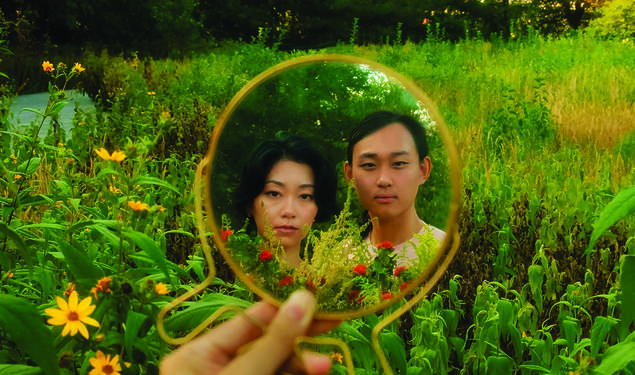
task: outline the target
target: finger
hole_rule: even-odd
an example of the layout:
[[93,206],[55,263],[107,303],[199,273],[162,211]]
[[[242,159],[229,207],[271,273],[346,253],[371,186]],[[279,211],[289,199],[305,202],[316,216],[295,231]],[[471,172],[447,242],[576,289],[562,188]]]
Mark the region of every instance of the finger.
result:
[[189,370],[193,373],[212,373],[218,371],[234,358],[234,354],[238,348],[260,336],[263,330],[257,325],[253,324],[253,319],[267,326],[276,314],[276,308],[266,303],[258,303],[250,308],[245,312],[225,322],[174,351],[164,358],[161,363],[161,374],[165,375],[172,374],[182,374]]
[[307,336],[315,336],[323,334],[330,331],[340,325],[343,322],[340,320],[314,320],[309,328],[308,333],[307,331]]
[[316,375],[327,374],[330,372],[331,364],[331,360],[329,356],[309,351],[303,351],[301,354],[301,358],[294,356],[285,363],[281,369],[281,373],[286,374],[301,374]]
[[283,304],[267,330],[266,334],[257,340],[253,344],[245,353],[234,360],[224,371],[228,374],[271,374],[275,373],[292,354],[294,350],[295,338],[306,334],[314,314],[316,305],[315,297],[307,290],[295,291],[288,300]]

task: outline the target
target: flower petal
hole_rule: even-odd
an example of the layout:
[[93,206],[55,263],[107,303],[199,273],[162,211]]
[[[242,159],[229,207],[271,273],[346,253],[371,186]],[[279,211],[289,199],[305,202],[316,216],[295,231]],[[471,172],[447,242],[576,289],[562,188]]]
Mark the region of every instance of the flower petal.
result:
[[89,296],[85,298],[78,304],[77,309],[77,311],[79,315],[86,314],[90,314],[94,310],[95,306],[92,306],[92,310],[88,311],[85,311],[90,309],[92,300],[92,297]]
[[67,312],[69,308],[67,302],[62,298],[58,296],[56,298],[58,306],[59,306],[60,310]]
[[72,311],[77,311],[78,301],[78,295],[76,291],[72,291],[69,297],[68,304],[68,309]]
[[83,337],[87,339],[89,338],[89,334],[87,329],[85,325],[81,324],[78,327],[80,333]]
[[67,323],[64,327],[62,331],[62,336],[67,336],[69,334],[71,326],[71,324],[72,323],[68,322]]
[[90,325],[96,327],[100,327],[100,326],[99,322],[92,318],[88,317],[84,317],[80,319],[81,321],[82,322],[88,325]]

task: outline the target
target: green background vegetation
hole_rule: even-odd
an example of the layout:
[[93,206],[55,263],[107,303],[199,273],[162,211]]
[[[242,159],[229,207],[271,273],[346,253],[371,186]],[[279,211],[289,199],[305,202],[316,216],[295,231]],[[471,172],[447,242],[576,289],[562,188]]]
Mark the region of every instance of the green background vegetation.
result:
[[[321,52],[346,53],[380,62],[414,80],[438,105],[459,150],[463,179],[459,226],[461,241],[460,253],[428,299],[382,333],[380,340],[394,370],[400,373],[633,373],[634,331],[635,220],[632,214],[635,149],[635,46],[631,34],[591,33],[592,27],[603,28],[599,17],[585,32],[559,37],[541,35],[542,30],[490,35],[469,26],[470,34],[449,38],[450,27],[425,25],[430,34],[418,40],[392,18],[384,30],[365,27],[361,13],[356,27],[347,19],[343,42],[324,49],[283,50],[283,40],[264,21],[252,42],[220,41],[211,50],[165,58],[148,52],[113,54],[96,49],[76,52],[65,63],[80,62],[87,69],[68,85],[82,88],[97,101],[97,114],[77,110],[70,134],[53,133],[32,143],[39,123],[17,129],[8,111],[11,95],[4,95],[0,111],[0,215],[0,289],[0,362],[10,370],[37,373],[36,365],[48,373],[85,373],[97,348],[133,363],[123,373],[156,373],[160,357],[172,349],[159,340],[154,323],[158,308],[204,279],[205,271],[194,221],[192,185],[195,165],[206,151],[216,120],[233,95],[255,75],[288,58]],[[60,328],[45,325],[42,316],[72,281],[83,298],[101,277],[113,275],[112,294],[101,294],[93,317],[101,322],[101,342],[92,328],[90,340],[59,336]],[[247,305],[253,300],[218,257],[219,276],[215,285],[165,322],[170,333],[183,334],[223,304]],[[67,51],[31,48],[32,60],[18,60],[19,46],[11,36],[8,46],[16,55],[3,54],[4,93],[15,93],[22,84],[39,88],[50,80],[39,65],[45,59],[57,64]],[[370,342],[370,332],[380,317],[373,314],[344,324],[333,333],[350,344],[357,373],[380,373]],[[100,161],[93,149],[123,150],[128,158],[121,164]],[[133,212],[125,202],[133,200],[148,203],[150,212]],[[170,285],[168,297],[152,293],[156,281]],[[609,227],[591,246],[593,229]],[[45,27],[23,11],[34,29]],[[618,202],[602,213],[614,198]],[[55,40],[51,31],[45,44]],[[29,337],[19,327],[28,327]]]

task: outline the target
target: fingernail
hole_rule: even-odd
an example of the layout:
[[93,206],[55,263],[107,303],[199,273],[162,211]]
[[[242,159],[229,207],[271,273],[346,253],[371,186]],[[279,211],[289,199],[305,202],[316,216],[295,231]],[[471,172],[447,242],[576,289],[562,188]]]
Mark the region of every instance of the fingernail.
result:
[[306,328],[312,320],[316,305],[315,297],[309,292],[304,290],[294,292],[286,302],[282,305],[281,312],[282,312],[300,324],[301,327]]

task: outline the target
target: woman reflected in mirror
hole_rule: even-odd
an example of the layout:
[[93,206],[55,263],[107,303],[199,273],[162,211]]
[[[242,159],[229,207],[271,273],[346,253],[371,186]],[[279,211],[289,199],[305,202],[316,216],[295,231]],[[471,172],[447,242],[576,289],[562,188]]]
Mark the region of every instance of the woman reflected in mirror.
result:
[[234,202],[238,210],[249,217],[248,231],[254,231],[264,239],[263,246],[280,247],[284,250],[278,257],[292,267],[298,267],[301,262],[302,242],[309,232],[313,223],[330,220],[337,212],[336,198],[337,180],[335,170],[321,153],[304,138],[280,132],[274,140],[263,142],[252,151],[244,167],[239,185],[235,191]]

